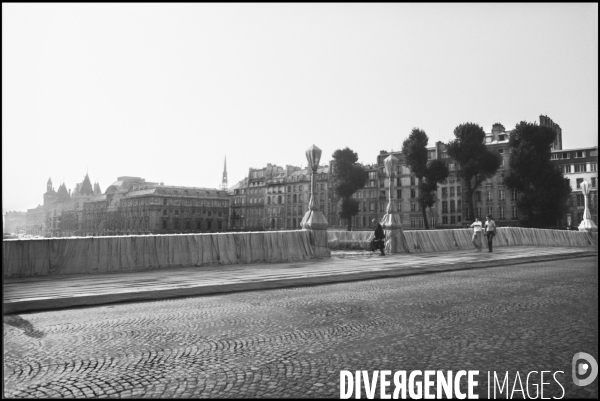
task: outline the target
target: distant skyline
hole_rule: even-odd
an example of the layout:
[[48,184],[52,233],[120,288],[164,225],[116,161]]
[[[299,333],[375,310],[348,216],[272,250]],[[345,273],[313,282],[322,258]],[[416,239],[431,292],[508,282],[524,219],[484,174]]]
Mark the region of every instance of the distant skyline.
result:
[[547,115],[563,129],[563,148],[598,146],[598,5],[590,3],[406,4],[381,3],[315,4],[310,3],[272,4],[216,4],[2,3],[2,212],[23,211],[41,204],[49,176],[56,190],[63,180],[72,191],[88,172],[92,183],[98,182],[103,192],[120,176],[136,176],[170,185],[219,188],[226,156],[230,187],[246,176],[250,167],[306,165],[305,150],[314,144],[323,150],[321,164],[328,164],[334,150],[348,146],[358,153],[361,163],[373,164],[380,150],[398,150],[414,126],[425,130],[431,142],[452,140],[455,126],[473,121],[489,132],[497,121],[510,130],[521,121],[539,122],[539,114]]

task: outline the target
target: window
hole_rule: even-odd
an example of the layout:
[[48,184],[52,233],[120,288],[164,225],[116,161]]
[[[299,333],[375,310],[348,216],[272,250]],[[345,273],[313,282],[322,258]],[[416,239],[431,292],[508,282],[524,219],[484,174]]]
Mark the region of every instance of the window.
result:
[[499,218],[500,220],[504,220],[506,219],[505,216],[505,208],[501,206],[500,208],[499,206]]
[[416,189],[412,188],[414,189],[411,189],[411,198],[416,198]]
[[162,227],[163,229],[167,229],[167,221],[168,220],[164,219],[162,221]]
[[196,228],[197,230],[201,230],[201,220],[197,220],[196,224]]
[[499,196],[499,200],[505,200],[505,191],[503,190],[499,190],[498,192]]
[[397,199],[401,199],[402,195],[402,191],[403,190],[399,189],[397,191]]
[[435,228],[436,226],[435,221],[435,217],[430,217],[430,228]]
[[493,209],[492,207],[488,207],[487,210],[487,215],[492,215],[493,217]]
[[583,178],[577,178],[576,181],[576,188],[579,189],[581,188],[581,183],[583,182]]
[[469,220],[470,220],[470,209],[468,207],[465,209],[466,219]]
[[596,187],[596,177],[591,177],[591,187],[594,188]]
[[481,202],[482,198],[481,196],[481,192],[479,191],[477,191],[476,194],[476,198],[477,202]]
[[176,215],[174,216],[178,216],[179,214],[179,210],[175,210],[174,214]]
[[457,218],[457,223],[460,223],[462,219],[462,216],[458,215]]
[[375,206],[374,206],[375,204],[371,202],[370,204],[369,202],[369,211],[373,211],[375,210]]
[[442,201],[442,213],[448,213],[448,201]]
[[180,228],[180,223],[179,219],[174,219],[174,229],[176,229],[176,230]]
[[165,208],[163,211],[163,215],[167,215],[167,211]]
[[450,197],[455,197],[455,187],[450,187]]
[[442,190],[442,197],[447,197],[448,192],[447,189],[449,188],[443,187]]
[[222,221],[218,221],[217,223],[218,227],[217,226],[218,230],[220,230],[222,229]]
[[190,228],[190,223],[189,219],[186,219],[185,224],[185,228],[189,230]]
[[416,177],[412,176],[410,178],[410,185],[415,185],[415,178]]
[[411,228],[416,228],[416,218],[412,217],[410,218],[411,224]]
[[515,189],[514,188],[511,192],[511,201],[516,201],[518,196],[518,191]]
[[586,156],[586,152],[584,151],[578,151],[576,152],[575,153],[575,158],[584,158]]
[[442,216],[442,224],[448,224],[448,216]]
[[578,207],[582,207],[585,206],[585,199],[583,194],[576,194],[576,198],[577,204]]
[[597,163],[589,163],[590,167],[589,171],[592,172],[597,172]]
[[513,206],[511,207],[512,211],[512,218],[513,220],[517,220],[518,218],[517,211],[517,207],[515,206]]
[[586,170],[586,165],[584,164],[576,164],[575,163],[574,168],[575,173],[585,172]]
[[419,228],[424,228],[424,219],[421,217],[419,217],[418,220]]
[[493,195],[493,191],[486,191],[486,200],[489,201],[487,202],[492,201]]
[[454,224],[456,223],[456,219],[455,216],[450,216],[450,224]]
[[450,203],[450,213],[455,213],[456,211],[455,205],[455,201],[453,200],[451,200]]
[[212,222],[211,220],[207,220],[207,230],[211,230],[212,228]]
[[413,202],[411,204],[411,211],[414,212],[416,211],[416,204],[417,203]]
[[482,209],[483,208],[479,207],[478,206],[477,211],[476,217],[482,218],[480,217],[482,217]]
[[498,178],[498,183],[499,185],[503,185],[505,184],[504,180],[504,176],[503,175],[499,175]]
[[457,186],[456,189],[457,196],[459,196],[460,198],[461,194],[461,186]]

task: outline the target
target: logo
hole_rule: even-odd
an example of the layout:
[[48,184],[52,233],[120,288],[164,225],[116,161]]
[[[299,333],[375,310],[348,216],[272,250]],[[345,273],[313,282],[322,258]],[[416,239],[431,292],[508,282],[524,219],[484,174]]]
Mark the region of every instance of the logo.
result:
[[[573,356],[572,363],[572,379],[575,385],[580,386],[586,386],[592,383],[596,379],[598,371],[598,366],[596,360],[590,354],[583,352],[578,352]],[[589,377],[583,379],[578,378],[586,375]]]

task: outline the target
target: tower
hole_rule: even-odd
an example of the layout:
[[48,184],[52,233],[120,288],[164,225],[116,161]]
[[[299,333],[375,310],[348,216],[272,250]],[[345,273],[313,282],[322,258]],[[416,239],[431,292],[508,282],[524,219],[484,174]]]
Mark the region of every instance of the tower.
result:
[[226,161],[226,157],[225,155],[224,168],[222,180],[221,189],[223,190],[227,190],[228,186],[227,178]]
[[47,191],[48,193],[52,192],[52,182],[50,177],[47,183]]

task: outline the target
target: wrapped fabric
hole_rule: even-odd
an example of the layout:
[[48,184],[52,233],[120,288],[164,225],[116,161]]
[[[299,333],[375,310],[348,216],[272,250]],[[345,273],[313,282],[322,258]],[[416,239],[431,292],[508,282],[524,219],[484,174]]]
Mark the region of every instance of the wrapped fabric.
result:
[[120,272],[164,268],[195,266],[200,267],[208,265],[265,262],[282,262],[326,257],[330,255],[326,246],[315,248],[315,240],[325,241],[325,238],[317,238],[316,235],[327,236],[326,231],[297,230],[293,231],[199,234],[123,236],[10,240],[3,241],[3,277],[23,277],[45,275]]

